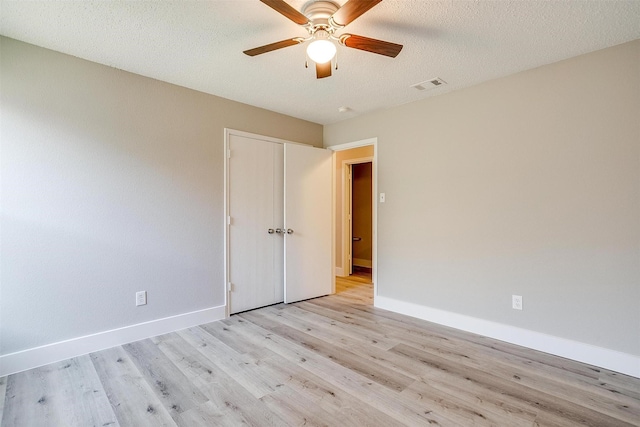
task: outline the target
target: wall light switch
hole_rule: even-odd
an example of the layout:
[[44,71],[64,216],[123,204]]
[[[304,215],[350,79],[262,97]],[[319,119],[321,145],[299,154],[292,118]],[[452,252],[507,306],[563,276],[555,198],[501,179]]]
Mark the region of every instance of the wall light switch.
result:
[[385,203],[386,198],[385,193],[380,193],[379,198],[380,203]]

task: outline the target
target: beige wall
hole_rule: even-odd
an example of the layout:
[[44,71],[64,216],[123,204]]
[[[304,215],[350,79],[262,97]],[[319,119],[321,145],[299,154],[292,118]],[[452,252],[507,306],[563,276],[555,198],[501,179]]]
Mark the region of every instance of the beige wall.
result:
[[[640,40],[433,98],[326,126],[324,130],[325,146],[378,137],[379,185],[388,200],[378,208],[378,291],[382,295],[639,355],[640,242]],[[0,38],[0,103],[2,122],[0,133],[0,245],[0,355],[61,340],[223,304],[223,127],[227,127],[320,146],[323,130],[321,126],[64,55],[5,38]],[[134,292],[147,289],[150,303],[141,309],[133,305]],[[511,294],[524,295],[524,311],[510,309]],[[341,247],[335,253],[341,265]]]
[[[566,338],[640,356],[640,311],[637,306],[640,299],[640,40],[614,47],[432,98],[325,126],[325,146],[378,137],[378,191],[386,193],[386,202],[378,207],[378,293],[384,296]],[[511,310],[511,294],[523,295],[524,311]]]
[[[223,264],[223,172],[225,127],[321,146],[323,126],[136,75],[5,38],[0,38],[1,74],[1,244],[0,353],[5,354],[37,346],[164,317],[222,305],[224,301]],[[148,306],[135,308],[135,291],[148,290]]]
[[336,215],[335,228],[336,236],[335,241],[336,245],[335,249],[336,267],[342,269],[344,268],[343,261],[343,214],[344,214],[343,175],[344,162],[355,159],[372,158],[374,154],[374,145],[367,146],[338,151],[335,154],[335,180],[336,184],[335,193],[335,211]]

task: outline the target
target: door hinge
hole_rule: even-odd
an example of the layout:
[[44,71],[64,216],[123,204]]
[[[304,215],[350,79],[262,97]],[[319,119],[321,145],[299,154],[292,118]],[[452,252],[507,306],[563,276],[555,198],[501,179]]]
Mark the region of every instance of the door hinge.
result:
[[227,151],[227,156],[229,160],[231,157],[231,151],[229,148]]
[[232,225],[232,217],[230,216],[229,215],[227,221],[228,225]]
[[233,292],[234,291],[234,287],[232,283],[230,282],[229,281],[227,285],[227,289],[229,292]]

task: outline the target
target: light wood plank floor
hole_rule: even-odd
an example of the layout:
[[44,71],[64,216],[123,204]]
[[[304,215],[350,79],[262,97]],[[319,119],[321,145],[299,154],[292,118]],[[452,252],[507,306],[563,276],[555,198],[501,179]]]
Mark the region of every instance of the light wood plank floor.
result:
[[3,427],[52,426],[297,426],[471,426],[619,426],[640,425],[640,380],[621,374],[425,322],[372,307],[372,287],[366,275],[359,274],[348,279],[337,279],[337,294],[290,305],[277,305],[236,315],[225,321],[212,323],[75,358],[0,379],[0,415]]

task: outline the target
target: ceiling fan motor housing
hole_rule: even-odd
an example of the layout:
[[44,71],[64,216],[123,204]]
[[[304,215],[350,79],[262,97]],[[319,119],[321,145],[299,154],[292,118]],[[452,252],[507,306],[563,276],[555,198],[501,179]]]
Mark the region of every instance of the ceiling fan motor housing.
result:
[[330,0],[320,0],[318,1],[311,1],[305,4],[302,9],[302,13],[309,19],[310,23],[309,33],[313,34],[317,29],[323,29],[331,34],[335,31],[335,28],[330,24],[329,19],[340,7],[340,5]]

